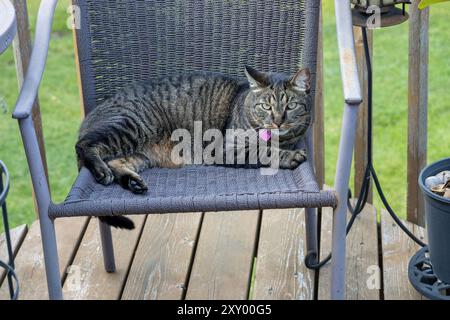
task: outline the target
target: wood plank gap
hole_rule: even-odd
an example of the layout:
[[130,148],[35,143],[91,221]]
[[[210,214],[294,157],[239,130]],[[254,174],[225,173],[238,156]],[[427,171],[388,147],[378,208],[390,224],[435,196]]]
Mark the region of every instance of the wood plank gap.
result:
[[[317,221],[317,225],[318,231],[317,229],[318,244],[317,251],[318,257],[317,262],[320,263],[322,255],[321,254],[321,236],[322,230],[323,208],[317,208],[317,216],[318,214]],[[313,300],[318,300],[319,288],[319,278],[320,274],[319,269],[315,269],[314,272],[314,293]]]
[[[19,295],[19,299],[24,300],[37,300],[48,299],[48,295],[44,261],[39,220],[36,220],[29,228],[22,245],[15,258],[16,272],[21,282],[21,290]],[[81,233],[88,219],[85,217],[74,217],[70,218],[63,218],[55,220],[55,225],[60,266],[61,279],[75,248],[75,244],[78,243]],[[0,299],[5,298],[5,292],[0,287]]]
[[[420,300],[425,298],[415,290],[409,282],[408,275],[408,270],[409,260],[421,247],[408,237],[394,221],[386,210],[381,210],[382,251],[383,255],[384,289],[384,296],[385,300]],[[409,230],[417,237],[424,241],[427,235],[424,229],[412,223],[406,221],[402,221]]]
[[[375,208],[368,203],[361,213],[356,219],[352,229],[347,237],[346,264],[346,299],[351,300],[375,300],[379,299],[379,289],[376,285],[379,279],[375,278],[379,272],[376,267],[379,267],[377,225],[377,213]],[[321,253],[321,260],[331,251],[332,243],[332,221],[333,213],[331,208],[324,208],[321,243],[324,249]],[[330,299],[331,269],[331,262],[320,268],[318,300],[326,300]],[[368,283],[369,280],[374,281],[369,287]],[[349,219],[351,214],[347,213]]]
[[[384,300],[384,270],[383,263],[382,242],[382,237],[381,224],[377,222],[377,226],[378,246],[378,257],[380,272],[380,300]],[[377,217],[377,221],[381,221],[378,218],[379,217],[381,216],[381,212],[379,216],[378,214]]]
[[181,300],[186,300],[186,296],[189,284],[195,257],[196,255],[197,250],[201,232],[203,224],[205,213],[206,212],[202,212],[200,220],[199,225],[195,239],[194,245],[189,264],[188,270],[185,281],[185,287],[184,287]]
[[122,296],[122,300],[180,300],[186,287],[186,279],[198,233],[202,212],[184,212],[186,213],[156,214],[149,215],[140,241],[135,256]]
[[193,247],[192,255],[191,255],[187,273],[186,276],[185,282],[185,286],[183,289],[181,300],[186,300],[186,296],[188,288],[192,270],[193,265],[195,257],[197,250],[199,240],[203,223],[205,212],[202,212],[200,219],[199,226],[196,234],[195,241]]
[[[10,230],[11,244],[12,246],[13,258],[15,258],[23,242],[28,231],[27,225],[22,225]],[[7,263],[8,261],[8,257],[5,234],[4,233],[0,235],[0,260],[1,260]],[[0,269],[0,288],[2,284],[6,277],[6,270]]]
[[64,283],[67,277],[69,267],[73,262],[80,246],[85,233],[91,220],[92,220],[92,217],[87,217],[84,225],[81,230],[80,235],[77,242],[75,244],[74,249],[69,257],[68,261],[65,267],[64,271],[61,275],[62,279],[62,286],[64,286]]
[[248,291],[248,283],[252,269],[256,229],[260,210],[247,210],[245,211],[232,211],[210,212],[205,213],[204,219],[189,283],[186,299],[225,299],[242,300],[247,299]]
[[124,282],[124,278],[128,269],[133,251],[137,238],[141,231],[145,217],[144,215],[129,215],[128,217],[133,221],[136,227],[132,230],[126,230],[111,228],[115,255],[116,271],[112,273],[107,273],[104,268],[104,262],[102,254],[102,250],[101,239],[98,225],[99,223],[98,219],[92,219],[85,234],[71,266],[70,272],[63,287],[63,294],[66,299],[81,300],[101,299],[112,300],[118,299]]
[[259,210],[259,215],[255,237],[255,244],[253,256],[253,260],[251,272],[249,279],[248,287],[247,300],[251,300],[253,293],[254,285],[254,281],[256,273],[257,256],[259,247],[259,240],[261,231],[261,227],[263,210]]
[[256,267],[256,271],[253,298],[267,300],[313,300],[314,296],[314,285],[315,275],[314,271],[307,269],[304,263],[306,253],[305,224],[305,209],[295,208],[293,209],[280,209],[264,210],[262,216],[261,233],[259,239],[259,247]]
[[134,248],[133,251],[130,262],[127,269],[124,279],[123,284],[120,290],[119,296],[119,300],[121,300],[128,278],[131,268],[132,265],[135,258],[138,246],[140,241],[147,221],[148,215],[145,215],[143,223],[139,233],[137,237],[136,243]]
[[152,214],[148,216],[127,280],[121,299],[126,300],[134,300],[181,299],[186,285],[186,279],[198,233],[202,212],[188,212],[186,213],[160,214]]

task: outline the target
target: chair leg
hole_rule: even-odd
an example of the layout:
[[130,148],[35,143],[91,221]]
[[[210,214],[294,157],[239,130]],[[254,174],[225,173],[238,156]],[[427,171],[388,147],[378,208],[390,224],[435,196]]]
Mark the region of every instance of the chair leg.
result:
[[346,287],[345,277],[346,273],[346,219],[347,207],[342,206],[334,211],[333,219],[332,262],[332,272],[331,295],[331,299],[336,300],[344,300]]
[[[305,264],[307,267],[313,265],[317,263],[319,258],[318,255],[318,229],[317,231],[318,221],[317,208],[306,208],[305,211],[306,238],[307,253],[305,259]],[[308,152],[312,155],[314,154],[314,150],[313,135],[311,130],[306,137],[306,144]]]
[[318,217],[316,208],[306,208],[305,211],[306,238],[307,254],[305,258],[305,262],[306,266],[309,266],[318,263],[318,228],[317,230],[318,224]]
[[49,218],[48,215],[40,215],[40,226],[43,248],[45,267],[47,282],[49,297],[49,299],[54,300],[63,300],[61,281],[59,262],[54,224],[54,221]]
[[49,296],[50,299],[63,299],[62,293],[60,269],[59,265],[56,238],[54,220],[49,217],[48,210],[51,199],[44,167],[34,126],[33,121],[31,117],[27,117],[19,120],[19,124],[27,158],[28,165],[30,170],[39,215],[41,236],[42,240],[45,267]]
[[99,221],[99,226],[101,239],[102,249],[103,253],[104,265],[106,272],[111,273],[116,271],[114,252],[111,228],[109,225],[103,222]]
[[345,291],[346,287],[345,283],[346,267],[346,230],[347,200],[349,182],[356,131],[358,114],[358,106],[346,104],[344,109],[344,113],[336,172],[335,183],[335,188],[338,200],[338,204],[334,212],[333,218],[332,255],[332,271],[331,298],[341,300],[345,299]]

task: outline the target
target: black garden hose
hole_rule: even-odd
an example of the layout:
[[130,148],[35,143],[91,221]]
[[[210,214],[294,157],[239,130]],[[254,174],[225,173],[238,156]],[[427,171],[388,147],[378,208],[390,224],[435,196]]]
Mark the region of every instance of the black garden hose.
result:
[[[9,229],[9,225],[7,217],[6,198],[8,194],[9,190],[10,182],[10,178],[9,173],[4,163],[0,159],[0,205],[2,213],[3,223],[5,231],[5,235],[7,247],[8,256],[9,260],[7,264],[0,260],[0,267],[6,270],[10,296],[11,300],[17,300],[19,293],[19,283],[18,278],[14,270],[14,266],[13,253],[10,234]],[[3,181],[3,174],[5,177],[5,184]],[[14,287],[13,279],[15,283]]]
[[19,295],[19,281],[14,269],[9,265],[0,260],[0,268],[2,268],[6,270],[8,277],[8,281],[12,281],[13,278],[14,280],[16,289],[14,291],[14,287],[10,286],[10,296],[11,300],[17,300]]

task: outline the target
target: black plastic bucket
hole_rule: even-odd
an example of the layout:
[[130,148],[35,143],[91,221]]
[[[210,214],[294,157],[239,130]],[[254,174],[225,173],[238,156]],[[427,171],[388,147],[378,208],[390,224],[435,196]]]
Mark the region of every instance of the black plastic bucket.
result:
[[430,255],[430,259],[435,273],[441,281],[450,284],[450,200],[437,195],[430,191],[425,185],[425,178],[433,176],[443,171],[450,170],[450,157],[429,165],[422,170],[419,179],[419,184],[424,196],[426,221],[427,227],[428,239]]

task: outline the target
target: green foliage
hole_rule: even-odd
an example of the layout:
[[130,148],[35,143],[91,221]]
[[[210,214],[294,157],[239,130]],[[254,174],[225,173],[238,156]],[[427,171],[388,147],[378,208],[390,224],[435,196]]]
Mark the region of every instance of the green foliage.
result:
[[[386,194],[394,209],[402,217],[406,217],[407,120],[408,86],[408,22],[398,26],[374,31],[373,65],[374,69],[374,160],[378,175]],[[431,8],[430,16],[429,43],[430,41],[429,65],[428,159],[429,163],[449,156],[450,135],[446,134],[450,117],[450,66],[447,62],[450,51],[450,33],[446,27],[450,2]],[[343,106],[339,102],[342,98],[339,74],[337,42],[335,35],[335,22],[332,1],[324,1],[324,34],[325,110],[326,168],[326,181],[329,186],[333,184],[336,163]],[[374,201],[377,208],[383,207],[380,200],[376,197]]]
[[[404,24],[398,27],[374,31],[374,70],[375,162],[381,181],[394,208],[404,217],[406,206],[407,95],[408,25]],[[54,24],[54,29],[47,66],[39,96],[42,114],[51,188],[54,201],[62,201],[69,190],[77,172],[74,150],[74,145],[80,120],[80,104],[78,92],[74,59],[72,32],[66,26],[68,0],[59,1]],[[35,218],[30,179],[16,121],[11,119],[11,113],[18,93],[12,49],[0,56],[0,97],[4,98],[8,107],[7,113],[0,113],[0,157],[7,165],[11,173],[12,181],[8,204],[11,226],[32,222]],[[450,34],[446,25],[450,3],[432,8],[430,20],[430,72],[429,95],[429,145],[428,160],[432,161],[448,156],[448,147],[450,143],[448,128],[450,117],[450,66],[447,62],[450,51]],[[343,106],[333,8],[332,1],[324,1],[324,40],[326,159],[327,184],[333,184],[340,132]],[[30,0],[29,5],[30,25],[34,26],[39,0]],[[376,199],[376,205],[380,208],[380,202]]]
[[421,2],[419,4],[419,8],[422,9],[423,9],[430,5],[439,3],[443,2],[447,2],[450,1],[450,0],[421,0]]
[[[76,77],[74,58],[72,31],[66,28],[67,10],[70,0],[59,1],[54,24],[54,30],[47,65],[39,95],[46,143],[46,148],[53,199],[57,201],[62,201],[69,190],[77,171],[74,155],[74,145],[80,120],[80,105]],[[11,187],[7,202],[11,226],[32,222],[36,218],[32,196],[31,183],[17,123],[10,117],[18,94],[18,88],[15,73],[15,65],[11,47],[0,57],[0,95],[6,102],[8,109],[7,113],[0,113],[0,157],[8,167],[11,175]],[[30,20],[33,32],[39,0],[28,1]]]

